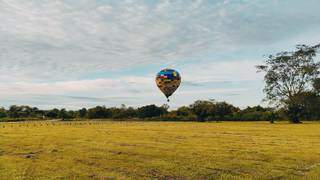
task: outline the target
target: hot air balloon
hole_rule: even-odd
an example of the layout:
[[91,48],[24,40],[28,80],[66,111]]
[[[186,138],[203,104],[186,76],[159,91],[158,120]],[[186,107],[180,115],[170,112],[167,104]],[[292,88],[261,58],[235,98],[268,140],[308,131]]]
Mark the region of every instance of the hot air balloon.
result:
[[156,79],[156,83],[158,87],[164,94],[167,98],[167,99],[169,103],[169,98],[177,89],[180,85],[181,81],[181,77],[179,73],[175,70],[171,69],[163,69],[157,74]]

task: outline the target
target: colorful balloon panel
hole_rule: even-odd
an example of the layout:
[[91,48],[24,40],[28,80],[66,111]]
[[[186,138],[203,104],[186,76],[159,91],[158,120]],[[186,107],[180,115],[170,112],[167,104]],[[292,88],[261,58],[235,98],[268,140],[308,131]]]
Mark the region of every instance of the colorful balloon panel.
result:
[[180,85],[181,81],[181,77],[179,73],[176,71],[172,69],[164,69],[159,72],[156,77],[156,83],[158,87],[164,94],[167,98],[171,96],[177,89]]

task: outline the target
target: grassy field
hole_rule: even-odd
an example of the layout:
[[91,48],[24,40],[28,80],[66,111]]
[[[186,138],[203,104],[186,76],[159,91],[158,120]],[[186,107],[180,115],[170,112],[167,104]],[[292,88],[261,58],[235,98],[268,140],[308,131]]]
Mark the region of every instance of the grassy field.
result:
[[0,179],[86,179],[90,178],[101,179],[231,179],[248,179],[252,178],[259,179],[320,179],[320,123],[314,122],[296,125],[287,123],[273,124],[262,122],[238,122],[202,123],[147,122],[84,122],[68,123],[56,122],[52,123],[40,122],[31,122],[27,123],[0,123]]

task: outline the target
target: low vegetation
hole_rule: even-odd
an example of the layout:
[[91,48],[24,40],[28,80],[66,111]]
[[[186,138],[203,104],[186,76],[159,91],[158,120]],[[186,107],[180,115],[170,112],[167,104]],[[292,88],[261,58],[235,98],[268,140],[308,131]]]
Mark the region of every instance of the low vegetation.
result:
[[284,123],[248,122],[201,123],[193,122],[122,122],[92,121],[70,122],[54,122],[43,121],[39,122],[4,123],[0,124],[0,179],[84,179],[88,178],[103,179],[217,179],[303,179],[317,179],[320,175],[320,122],[306,122],[300,125]]
[[260,106],[250,107],[241,110],[241,109],[225,102],[205,101],[196,101],[195,103],[189,106],[185,106],[181,107],[176,110],[169,111],[168,106],[164,105],[163,106],[149,105],[137,108],[123,106],[119,108],[115,107],[108,108],[104,106],[99,106],[87,109],[85,108],[75,111],[62,109],[40,110],[38,108],[26,106],[12,106],[7,110],[3,108],[0,111],[0,121],[17,121],[40,120],[46,119],[47,120],[57,119],[68,120],[102,119],[124,120],[155,121],[202,121],[200,122],[209,121],[220,121],[224,120],[229,121],[257,121],[268,120],[273,121],[280,118],[280,111],[277,111],[271,108],[265,108]]
[[[124,106],[108,108],[104,106],[99,106],[87,109],[85,108],[78,110],[55,109],[49,110],[41,110],[35,107],[23,106],[12,106],[7,110],[3,108],[0,108],[0,122],[11,121],[46,120],[54,120],[58,119],[68,121],[74,120],[99,119],[105,119],[117,121],[197,121],[201,122],[210,121],[268,121],[273,122],[277,120],[285,120],[289,118],[284,108],[267,108],[259,106],[249,107],[242,109],[226,102],[208,101],[197,101],[189,106],[184,106],[177,109],[169,111],[167,105],[159,106],[153,105],[149,105],[137,108]],[[318,107],[308,106],[300,116],[305,120],[316,120],[320,119],[320,115]],[[313,99],[313,101],[318,101],[317,99]]]

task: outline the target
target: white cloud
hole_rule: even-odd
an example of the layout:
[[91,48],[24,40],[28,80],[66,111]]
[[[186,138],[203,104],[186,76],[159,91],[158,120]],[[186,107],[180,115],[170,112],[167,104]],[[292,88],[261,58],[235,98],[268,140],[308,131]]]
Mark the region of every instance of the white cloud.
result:
[[[195,83],[210,83],[226,81],[260,81],[262,76],[256,76],[254,66],[258,61],[232,61],[222,62],[213,57],[216,52],[228,54],[242,49],[254,53],[258,46],[261,49],[276,44],[288,46],[285,42],[293,43],[291,39],[308,39],[317,32],[313,29],[319,29],[320,16],[318,14],[319,1],[312,0],[307,3],[293,0],[249,1],[226,1],[215,2],[200,0],[187,2],[180,0],[175,1],[165,0],[156,3],[140,1],[120,1],[108,2],[92,0],[42,0],[0,0],[0,97],[5,97],[18,95],[22,97],[40,95],[42,97],[75,95],[81,97],[108,98],[141,96],[141,92],[149,96],[157,95],[152,76],[137,77],[133,74],[129,76],[119,75],[118,80],[107,78],[92,79],[91,74],[101,72],[107,75],[111,70],[150,65],[164,66],[173,65],[181,68],[185,81]],[[159,102],[159,99],[141,97],[139,103],[148,102]],[[184,61],[198,57],[201,61],[185,66]],[[203,92],[203,89],[187,89],[180,89],[191,93]],[[229,92],[228,88],[210,90],[211,93],[219,91]],[[303,32],[310,32],[307,38]],[[20,102],[13,99],[9,103]],[[243,90],[241,86],[234,91]],[[86,102],[84,99],[77,102]],[[252,59],[251,57],[245,58],[240,59]],[[138,103],[129,101],[133,104]]]
[[106,14],[110,14],[111,13],[113,9],[112,6],[108,5],[106,5],[102,6],[96,7],[98,8],[96,9],[102,13]]
[[[160,105],[165,102],[165,98],[155,85],[154,75],[138,76],[124,76],[126,75],[115,78],[110,78],[86,80],[79,80],[41,83],[41,82],[10,82],[0,84],[0,98],[11,104],[25,104],[34,103],[38,106],[43,108],[62,107],[73,108],[85,106],[86,107],[101,104],[106,104],[110,106],[125,104],[135,106],[156,103]],[[254,90],[252,86],[247,85],[247,82],[260,80],[256,76],[254,65],[251,61],[238,61],[236,62],[224,62],[208,64],[191,68],[186,68],[182,73],[182,78],[183,82],[181,86],[173,97],[174,99],[172,107],[176,107],[182,104],[189,104],[198,99],[216,98],[222,100],[219,96],[242,95]],[[214,87],[221,82],[243,82],[243,85],[238,87]]]
[[[58,80],[75,78],[86,73],[98,70],[105,71],[117,68],[130,67],[142,64],[166,63],[168,64],[209,51],[219,51],[254,45],[280,40],[285,32],[300,22],[312,24],[320,19],[314,16],[312,8],[309,13],[297,11],[296,15],[282,9],[277,11],[272,3],[258,3],[253,1],[214,3],[199,0],[187,2],[183,1],[162,1],[153,6],[140,2],[123,1],[115,3],[104,3],[86,0],[79,1],[49,0],[41,1],[31,0],[27,1],[21,0],[1,0],[0,5],[0,40],[1,62],[0,75],[4,76],[8,74],[18,79]],[[289,19],[297,18],[294,22]],[[275,12],[271,12],[272,6]],[[304,28],[312,28],[311,25]]]
[[106,92],[110,93],[111,97],[115,96],[117,93],[120,97],[121,93],[127,93],[142,85],[143,90],[147,90],[146,85],[150,84],[154,79],[143,77],[137,77],[131,76],[133,77],[126,77],[114,79],[103,79],[85,80],[71,81],[67,81],[48,83],[35,83],[22,82],[8,83],[4,83],[0,85],[0,91],[1,95],[31,94],[50,95],[75,94],[88,94],[92,93],[93,97],[98,95],[98,97],[102,93]]
[[245,60],[237,61],[214,62],[208,63],[201,63],[201,64],[183,69],[184,79],[191,82],[198,83],[222,82],[231,81],[237,82],[262,80],[262,74],[257,74],[257,69],[254,67],[262,62],[250,60]]

